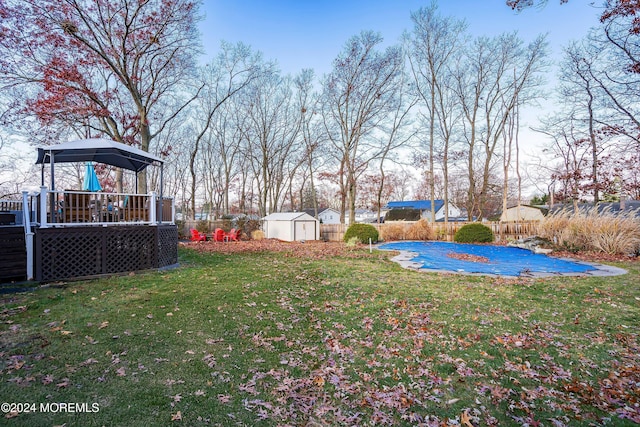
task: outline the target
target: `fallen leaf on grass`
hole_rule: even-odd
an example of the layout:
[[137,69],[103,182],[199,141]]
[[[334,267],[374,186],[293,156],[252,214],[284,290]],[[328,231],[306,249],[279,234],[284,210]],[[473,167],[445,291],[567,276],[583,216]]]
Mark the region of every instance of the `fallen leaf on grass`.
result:
[[109,324],[109,322],[108,321],[104,321],[99,325],[98,329],[102,329],[106,328]]
[[217,397],[220,403],[226,403],[230,402],[232,396],[228,395],[219,394]]
[[118,376],[126,376],[125,367],[121,367],[115,371]]
[[80,366],[86,366],[92,364],[98,363],[98,360],[97,360],[93,358],[90,358],[84,361],[85,362],[80,363]]
[[182,416],[181,411],[179,411],[175,414],[172,414],[171,417],[171,421],[180,421],[182,420]]
[[468,409],[464,409],[466,410],[461,414],[460,420],[461,424],[467,427],[474,427],[472,423],[471,424],[471,419],[468,412]]

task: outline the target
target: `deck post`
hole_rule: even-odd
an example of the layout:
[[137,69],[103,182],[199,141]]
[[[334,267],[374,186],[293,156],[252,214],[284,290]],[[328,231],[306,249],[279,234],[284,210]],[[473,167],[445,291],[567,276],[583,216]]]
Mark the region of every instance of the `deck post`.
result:
[[150,217],[149,219],[151,224],[155,224],[158,222],[157,219],[157,196],[154,190],[150,194],[151,198],[150,209]]
[[[44,228],[48,228],[47,219],[47,187],[44,185],[40,187],[40,227]],[[51,207],[52,211],[52,215],[54,214],[53,210],[55,210],[55,202]]]
[[34,234],[31,228],[31,218],[28,191],[22,191],[23,217],[23,224],[25,232],[26,260],[26,272],[27,280],[33,280],[34,276]]

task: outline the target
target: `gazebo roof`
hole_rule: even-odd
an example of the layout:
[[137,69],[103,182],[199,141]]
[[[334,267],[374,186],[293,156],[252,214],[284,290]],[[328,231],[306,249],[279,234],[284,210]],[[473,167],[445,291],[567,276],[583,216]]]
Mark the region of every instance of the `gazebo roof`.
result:
[[95,138],[91,139],[77,140],[55,145],[47,146],[38,148],[38,156],[35,164],[50,163],[52,156],[55,163],[94,161],[138,172],[142,171],[148,166],[156,162],[162,164],[163,160],[144,151],[134,147],[114,141],[105,139]]

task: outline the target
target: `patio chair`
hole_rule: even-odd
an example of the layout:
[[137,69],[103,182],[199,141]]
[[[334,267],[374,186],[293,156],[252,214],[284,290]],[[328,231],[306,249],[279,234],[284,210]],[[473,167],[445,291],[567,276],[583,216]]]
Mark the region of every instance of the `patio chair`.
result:
[[226,238],[226,234],[223,229],[217,228],[216,228],[214,232],[212,237],[215,242],[223,242],[227,240]]
[[229,233],[227,235],[227,241],[238,241],[241,233],[241,229],[237,229],[233,228],[235,229],[231,229]]
[[206,234],[205,233],[201,233],[197,230],[195,229],[191,229],[191,241],[198,242],[207,240]]

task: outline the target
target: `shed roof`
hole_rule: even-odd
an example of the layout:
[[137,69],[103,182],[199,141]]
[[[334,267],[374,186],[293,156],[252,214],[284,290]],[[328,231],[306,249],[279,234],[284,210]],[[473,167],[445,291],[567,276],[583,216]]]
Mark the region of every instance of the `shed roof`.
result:
[[303,220],[307,221],[311,220],[313,221],[317,221],[317,219],[310,215],[304,212],[281,212],[277,213],[273,213],[262,218],[262,220],[275,221],[292,221]]

